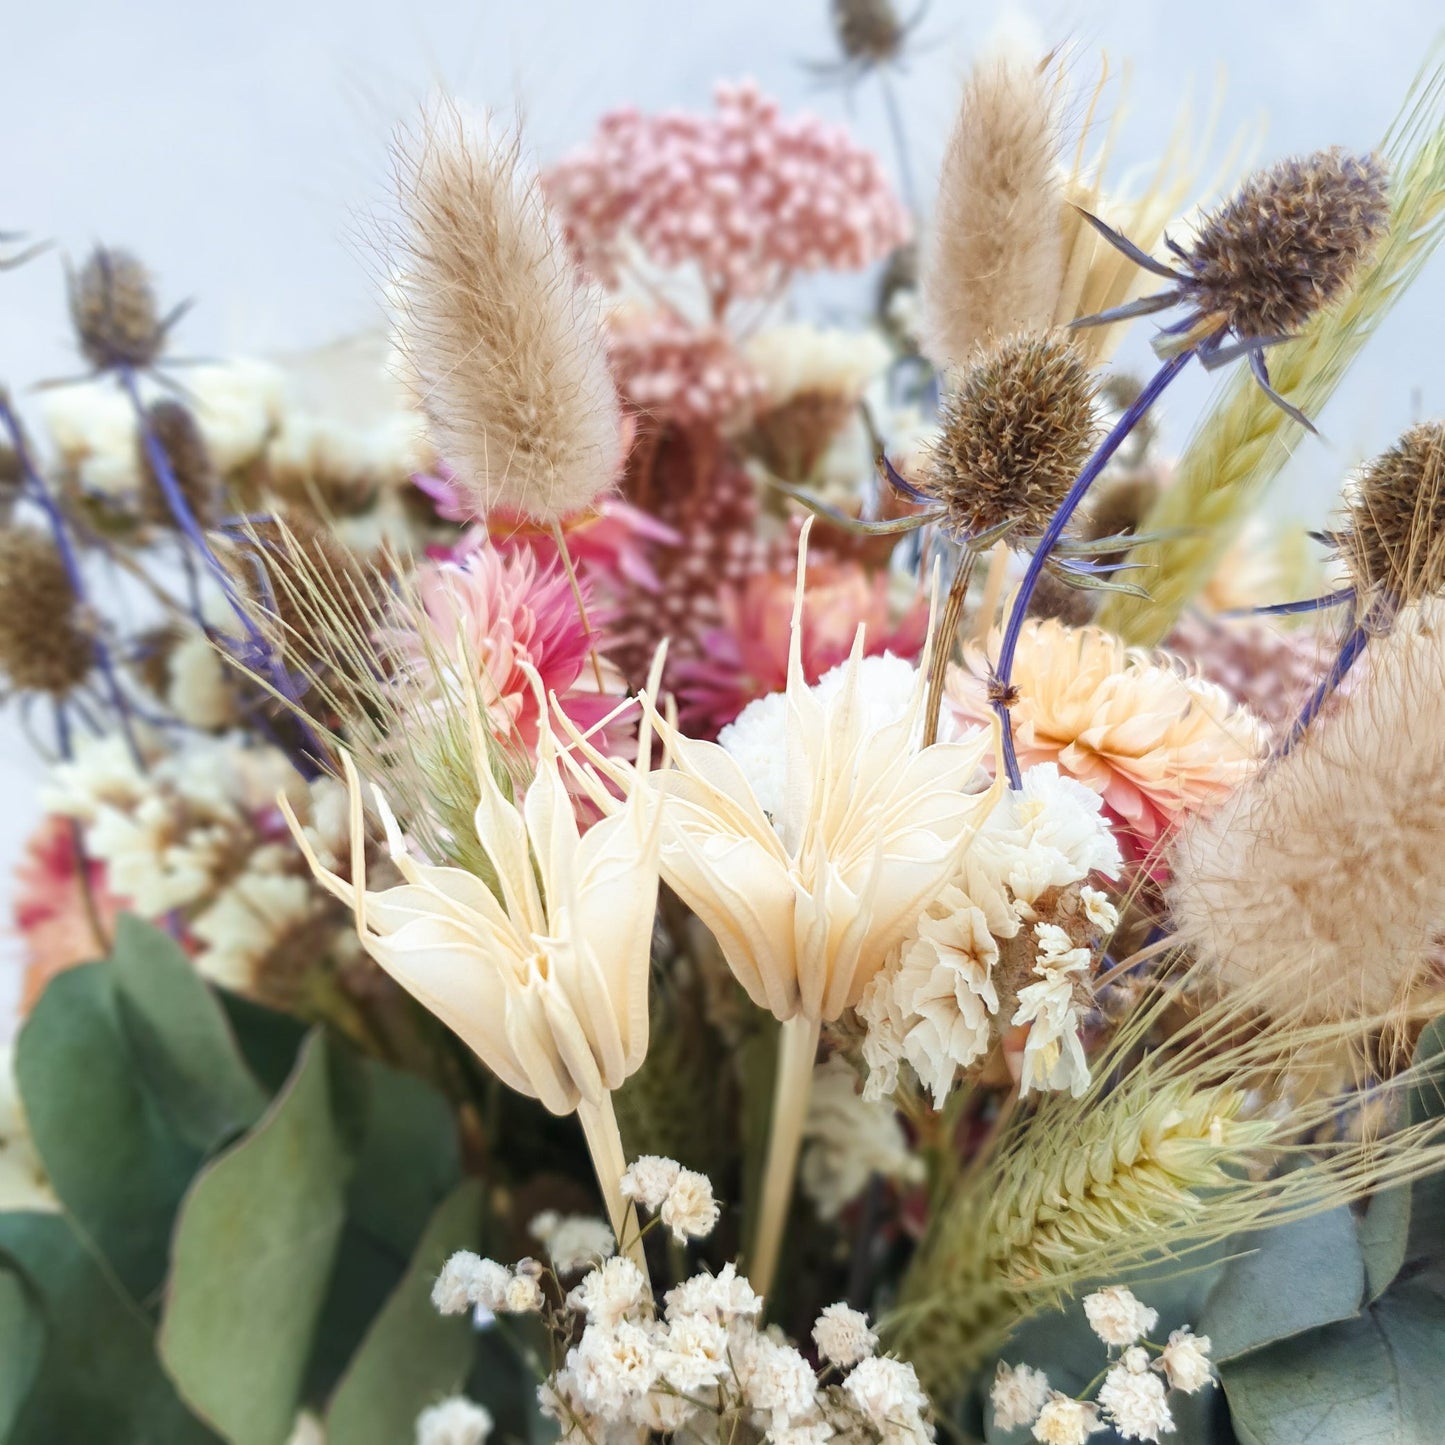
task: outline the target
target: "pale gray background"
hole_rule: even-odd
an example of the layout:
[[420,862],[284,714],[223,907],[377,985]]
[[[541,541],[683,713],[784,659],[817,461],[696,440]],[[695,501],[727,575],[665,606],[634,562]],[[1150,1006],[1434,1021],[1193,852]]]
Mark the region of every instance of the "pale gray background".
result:
[[[532,145],[544,160],[584,137],[602,110],[627,101],[648,108],[706,105],[714,79],[749,74],[788,102],[846,120],[890,157],[878,93],[867,84],[851,97],[819,85],[802,63],[832,54],[825,0],[624,0],[481,0],[254,0],[238,6],[207,0],[2,1],[4,78],[0,86],[0,227],[54,238],[74,253],[98,239],[135,248],[161,276],[168,295],[198,300],[181,336],[188,354],[301,348],[377,321],[368,220],[385,194],[387,134],[434,87],[444,87],[474,103],[523,108]],[[991,5],[985,0],[933,0],[920,28],[921,50],[901,83],[924,190],[946,133],[962,65],[1001,28],[1069,47],[1087,76],[1101,47],[1133,73],[1120,164],[1151,160],[1190,85],[1202,110],[1223,83],[1222,136],[1249,119],[1268,116],[1261,157],[1333,143],[1367,148],[1379,138],[1445,22],[1438,0],[1208,0],[1202,4],[1046,0],[1032,5]],[[1445,378],[1437,361],[1445,257],[1382,332],[1321,421],[1329,442],[1306,448],[1283,489],[1283,506],[1313,518],[1322,515],[1343,471],[1364,452],[1385,445],[1411,417],[1445,411]],[[0,279],[0,379],[18,391],[32,380],[76,370],[64,319],[58,263],[52,258]],[[0,887],[35,816],[36,766],[13,726],[0,720]],[[1207,385],[1194,377],[1170,404],[1171,435],[1183,435]]]

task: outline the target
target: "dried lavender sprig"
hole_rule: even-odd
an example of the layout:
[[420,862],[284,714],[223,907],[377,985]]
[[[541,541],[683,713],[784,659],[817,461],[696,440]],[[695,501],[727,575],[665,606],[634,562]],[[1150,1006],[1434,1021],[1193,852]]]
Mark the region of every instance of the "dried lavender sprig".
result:
[[[30,453],[27,440],[5,392],[0,389],[0,422],[8,436],[21,473],[25,492],[44,511],[59,556],[77,602],[82,606],[89,607],[85,584],[63,514]],[[92,638],[95,658],[128,748],[138,768],[145,770],[145,763],[131,724],[131,705],[122,688],[108,647],[98,632]],[[57,724],[57,740],[63,754],[69,756],[69,727]],[[58,719],[64,708],[57,708]]]

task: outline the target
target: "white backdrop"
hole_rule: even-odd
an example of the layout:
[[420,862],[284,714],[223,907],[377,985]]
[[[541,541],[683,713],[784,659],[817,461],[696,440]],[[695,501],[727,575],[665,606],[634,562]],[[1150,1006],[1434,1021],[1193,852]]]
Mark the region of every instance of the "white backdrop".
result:
[[[78,252],[97,239],[134,248],[160,274],[167,296],[197,298],[180,336],[187,355],[308,347],[375,323],[374,262],[366,219],[385,194],[387,134],[435,86],[474,102],[524,110],[533,147],[544,160],[585,136],[599,112],[626,101],[649,108],[707,105],[712,80],[749,74],[787,102],[847,120],[888,155],[878,94],[866,85],[853,98],[819,84],[803,63],[832,54],[825,0],[515,0],[252,0],[241,6],[202,0],[3,0],[4,83],[0,85],[0,230],[24,230]],[[1000,25],[1070,48],[1087,76],[1100,49],[1133,72],[1120,163],[1145,162],[1155,153],[1191,83],[1202,110],[1223,83],[1222,133],[1267,115],[1263,157],[1333,143],[1368,148],[1382,133],[1443,24],[1438,0],[1222,0],[1188,6],[1151,0],[1043,0],[1031,6],[933,0],[919,28],[920,48],[902,84],[918,174],[927,182],[948,126],[960,69]],[[1328,440],[1299,456],[1282,494],[1288,509],[1318,518],[1347,466],[1387,442],[1412,417],[1445,411],[1445,379],[1437,357],[1445,257],[1388,325],[1321,421]],[[56,258],[0,277],[0,380],[19,392],[34,379],[75,373]],[[36,766],[9,718],[0,721],[0,879],[5,880],[35,813]],[[1202,377],[1172,400],[1173,435],[1180,435],[1204,396]]]

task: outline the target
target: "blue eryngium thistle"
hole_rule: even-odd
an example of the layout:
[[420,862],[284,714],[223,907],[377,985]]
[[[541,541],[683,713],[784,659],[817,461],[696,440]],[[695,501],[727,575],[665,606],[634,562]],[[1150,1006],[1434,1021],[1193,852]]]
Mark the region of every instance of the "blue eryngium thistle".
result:
[[1094,481],[1143,416],[1193,356],[1210,370],[1246,356],[1256,379],[1270,399],[1312,432],[1312,423],[1272,389],[1264,356],[1266,348],[1286,340],[1316,313],[1340,299],[1386,233],[1389,211],[1386,167],[1378,156],[1355,156],[1336,148],[1288,160],[1250,176],[1231,200],[1202,223],[1191,248],[1165,239],[1180,265],[1170,268],[1091,215],[1085,217],[1114,245],[1142,267],[1175,283],[1165,290],[1073,324],[1096,325],[1184,306],[1186,314],[1154,339],[1164,364],[1112,429],[1070,489],[1034,551],[1007,622],[991,691],[1002,726],[1005,765],[1012,787],[1021,784],[1009,719],[1013,657],[1029,604],[1050,553]]

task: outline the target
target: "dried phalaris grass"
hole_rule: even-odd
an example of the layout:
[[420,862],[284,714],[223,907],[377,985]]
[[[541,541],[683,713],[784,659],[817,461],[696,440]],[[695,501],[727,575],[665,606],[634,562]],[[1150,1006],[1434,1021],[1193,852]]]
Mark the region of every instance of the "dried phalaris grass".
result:
[[1060,231],[1060,188],[1056,155],[1057,135],[1052,84],[1037,68],[1008,58],[980,62],[966,82],[958,117],[942,163],[936,209],[922,264],[922,349],[941,368],[962,364],[980,343],[1018,331],[1045,330],[1054,316],[1062,275]]
[[[1130,553],[1150,596],[1146,599],[1117,594],[1108,597],[1098,620],[1136,645],[1157,645],[1187,603],[1203,587],[1268,487],[1283,468],[1302,432],[1245,374],[1236,375],[1203,419],[1181,458],[1172,483],[1146,519],[1144,531],[1168,534]],[[1388,235],[1340,305],[1317,316],[1298,339],[1270,351],[1270,372],[1274,388],[1307,414],[1317,414],[1388,312],[1409,287],[1445,233],[1445,67],[1434,67],[1420,79],[1381,149],[1393,175]]]
[[478,516],[497,506],[548,523],[585,508],[614,481],[620,465],[619,410],[601,335],[599,301],[581,282],[547,213],[538,181],[523,172],[518,137],[498,133],[449,104],[434,108],[397,148],[397,183],[405,222],[399,253],[400,341],[406,368],[438,450],[452,468]]

